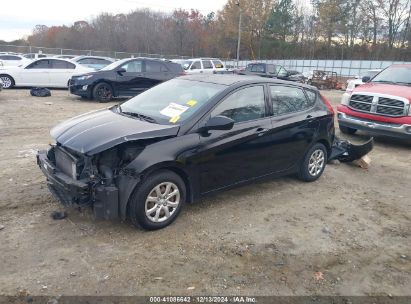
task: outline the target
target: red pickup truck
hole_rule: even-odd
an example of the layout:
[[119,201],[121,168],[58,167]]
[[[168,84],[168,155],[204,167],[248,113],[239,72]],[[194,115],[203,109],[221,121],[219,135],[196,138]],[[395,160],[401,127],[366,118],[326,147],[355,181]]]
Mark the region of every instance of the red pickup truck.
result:
[[407,139],[411,139],[411,111],[410,107],[411,97],[411,64],[399,64],[397,65],[392,65],[378,74],[372,79],[364,77],[364,84],[354,89],[351,94],[344,94],[341,103],[337,108],[337,116],[341,132],[349,134],[353,134],[358,130],[362,130],[372,134],[397,137]]

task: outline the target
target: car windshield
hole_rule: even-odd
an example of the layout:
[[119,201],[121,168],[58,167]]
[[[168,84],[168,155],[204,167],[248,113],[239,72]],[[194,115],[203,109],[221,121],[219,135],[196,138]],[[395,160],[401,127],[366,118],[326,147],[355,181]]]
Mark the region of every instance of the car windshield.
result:
[[126,102],[120,105],[121,112],[127,115],[146,118],[148,120],[161,124],[178,124],[188,119],[199,110],[214,96],[226,88],[226,85],[187,80],[179,78],[168,81],[154,87],[140,94]]
[[115,69],[116,68],[124,63],[129,60],[131,59],[129,58],[125,59],[124,59],[116,61],[108,65],[101,69],[100,70],[100,71],[111,70]]
[[402,66],[393,66],[386,69],[380,73],[373,79],[372,78],[372,82],[386,83],[401,84],[407,84],[407,85],[411,84],[411,65],[410,67]]
[[185,61],[183,61],[180,63],[184,70],[188,70],[191,65],[193,61],[187,60]]
[[381,71],[373,70],[367,70],[369,71],[365,71],[361,73],[360,74],[360,78],[367,77],[365,76],[372,78],[380,72]]

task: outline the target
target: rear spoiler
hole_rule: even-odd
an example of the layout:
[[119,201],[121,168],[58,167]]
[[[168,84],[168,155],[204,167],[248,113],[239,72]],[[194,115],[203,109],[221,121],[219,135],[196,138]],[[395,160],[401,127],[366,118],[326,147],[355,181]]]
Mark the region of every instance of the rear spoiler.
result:
[[372,137],[363,144],[353,144],[349,141],[345,139],[340,139],[337,137],[335,137],[332,147],[331,154],[328,161],[337,159],[342,162],[351,162],[360,159],[367,154],[373,149],[374,143],[374,138]]

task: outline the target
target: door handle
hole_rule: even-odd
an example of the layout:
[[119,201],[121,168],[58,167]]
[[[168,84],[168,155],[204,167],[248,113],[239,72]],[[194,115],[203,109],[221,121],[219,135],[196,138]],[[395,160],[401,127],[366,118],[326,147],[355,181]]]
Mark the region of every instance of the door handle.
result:
[[269,131],[269,129],[260,127],[258,129],[257,127],[256,133],[259,135],[257,136],[261,136],[263,135]]

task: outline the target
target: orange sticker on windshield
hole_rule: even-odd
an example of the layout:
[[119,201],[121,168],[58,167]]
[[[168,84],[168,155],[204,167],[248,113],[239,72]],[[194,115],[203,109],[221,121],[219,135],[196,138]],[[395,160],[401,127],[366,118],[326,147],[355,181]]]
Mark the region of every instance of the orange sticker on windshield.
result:
[[193,106],[197,104],[197,101],[195,100],[189,100],[186,104],[192,107]]
[[174,116],[176,117],[172,117],[169,121],[169,122],[174,123],[176,123],[180,118],[180,116]]

